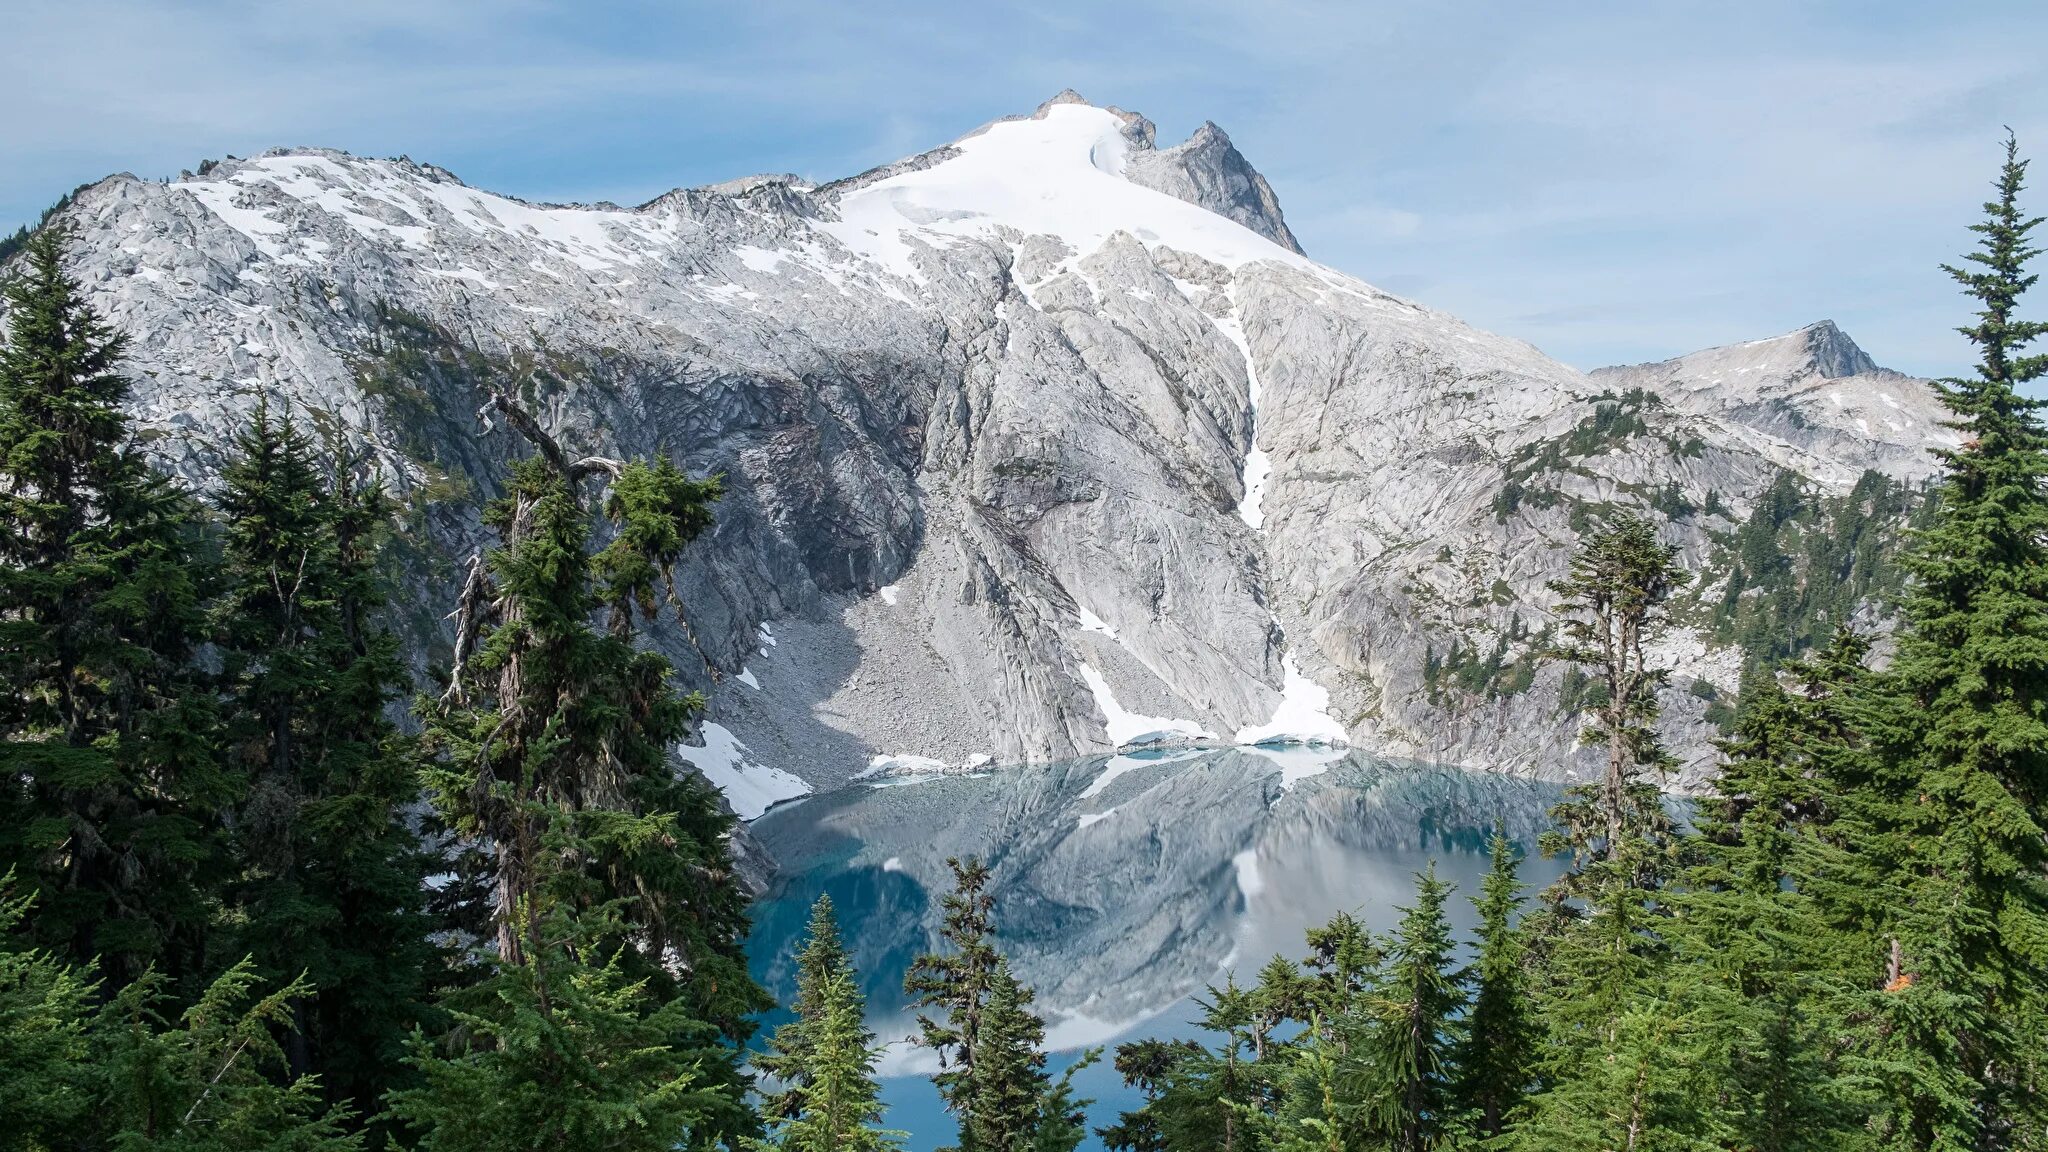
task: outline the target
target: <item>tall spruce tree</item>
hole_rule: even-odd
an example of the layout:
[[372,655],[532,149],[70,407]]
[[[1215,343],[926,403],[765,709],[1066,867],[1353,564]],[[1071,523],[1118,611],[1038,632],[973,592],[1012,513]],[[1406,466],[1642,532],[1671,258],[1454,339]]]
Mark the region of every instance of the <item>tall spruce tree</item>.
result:
[[360,482],[342,462],[322,462],[288,415],[274,415],[265,402],[236,438],[218,500],[223,526],[222,590],[213,612],[223,683],[226,757],[250,783],[232,826],[241,872],[224,894],[232,913],[228,951],[251,956],[262,979],[278,985],[304,973],[318,993],[292,1005],[297,1027],[285,1037],[285,1052],[293,1075],[317,1072],[323,1089],[362,1117],[377,1114],[419,1013],[434,955],[422,906],[423,878],[432,870],[404,811],[418,796],[410,742],[399,735],[387,712],[407,681],[394,636],[376,620],[386,597],[375,563],[377,539],[392,509],[380,485]]
[[1676,549],[1660,542],[1652,524],[1633,513],[1621,513],[1608,526],[1586,537],[1573,557],[1567,578],[1551,583],[1565,618],[1559,656],[1591,671],[1600,690],[1582,741],[1604,749],[1603,773],[1597,782],[1572,788],[1553,814],[1563,828],[1566,844],[1581,867],[1598,861],[1601,873],[1636,881],[1657,865],[1654,857],[1669,826],[1660,803],[1658,784],[1671,759],[1658,742],[1654,728],[1659,709],[1657,693],[1668,673],[1651,665],[1645,651],[1666,623],[1665,602],[1688,577],[1675,563]]
[[944,916],[940,936],[944,951],[917,955],[905,979],[905,990],[916,1007],[928,1010],[919,1015],[920,1043],[937,1053],[941,1066],[933,1081],[960,1126],[960,1152],[979,1152],[967,1142],[981,1128],[970,1112],[979,1095],[981,1034],[999,955],[988,937],[992,927],[993,896],[987,891],[988,868],[977,858],[947,860],[955,886],[943,899]]
[[795,1017],[770,1035],[765,1051],[753,1058],[755,1067],[776,1082],[778,1088],[764,1097],[764,1116],[771,1119],[792,1117],[801,1110],[811,1075],[817,1023],[825,1014],[825,987],[832,977],[850,966],[829,895],[821,895],[812,907],[804,944],[797,952],[796,996],[789,1006]]
[[1783,670],[1800,688],[1787,692],[1775,672],[1749,678],[1733,739],[1723,742],[1724,770],[1698,811],[1699,836],[1689,844],[1692,863],[1680,883],[1659,896],[1675,910],[1660,926],[1671,951],[1661,985],[1668,993],[1667,1012],[1695,1024],[1682,1035],[1691,1048],[1683,1057],[1705,1098],[1717,1102],[1730,1141],[1758,1152],[1857,1147],[1868,1115],[1867,1088],[1844,1060],[1848,1021],[1843,957],[1855,955],[1853,940],[1819,916],[1815,894],[1842,857],[1830,820],[1838,805],[1828,790],[1826,767],[1851,748],[1854,736],[1843,724],[1844,697],[1860,678],[1867,640],[1843,628],[1820,654]]
[[2048,326],[2016,315],[2022,295],[2034,285],[2032,231],[2041,222],[2018,208],[2027,166],[2008,137],[2004,163],[1965,266],[1945,268],[1977,304],[1976,322],[1960,330],[1980,352],[1975,376],[1941,381],[1939,394],[1964,442],[1939,453],[1944,469],[1932,523],[1914,539],[1905,561],[1911,578],[1896,657],[1885,674],[1872,677],[1863,719],[1871,750],[1848,769],[1846,826],[1865,868],[1859,888],[1884,897],[1882,933],[1863,958],[1874,1028],[1873,1054],[1887,1084],[1887,1109],[1876,1123],[1891,1147],[1947,1149],[2017,1146],[2038,1138],[2048,1114],[2032,1042],[2039,1039],[2048,962],[2048,850],[2041,815],[2048,800],[2048,442],[2037,402],[2020,390],[2048,372],[2048,358],[2025,350]]
[[941,938],[946,950],[917,956],[904,984],[916,1007],[944,1014],[920,1013],[920,1043],[938,1052],[941,1068],[932,1078],[958,1123],[958,1152],[1069,1152],[1087,1135],[1070,1085],[1073,1072],[1094,1059],[1091,1053],[1055,1082],[1045,1071],[1043,1021],[1029,1010],[1034,994],[1017,980],[989,938],[993,897],[987,890],[989,871],[979,859],[948,860],[956,885],[945,898]]
[[1479,1136],[1499,1136],[1533,1082],[1536,1036],[1523,966],[1525,949],[1515,921],[1523,902],[1516,848],[1503,829],[1497,826],[1490,840],[1490,869],[1473,904],[1478,916],[1476,957],[1471,970],[1473,988],[1471,1008],[1456,1059],[1455,1098]]
[[[501,544],[472,568],[460,599],[455,666],[445,695],[422,704],[433,761],[424,773],[436,809],[452,829],[488,850],[493,870],[488,978],[446,1000],[461,1025],[441,1049],[417,1041],[412,1059],[426,1083],[395,1095],[393,1111],[434,1149],[695,1147],[756,1132],[739,1055],[762,997],[743,967],[744,906],[722,837],[732,827],[706,784],[673,768],[666,757],[703,702],[674,692],[666,660],[633,644],[636,621],[656,614],[676,556],[707,523],[719,482],[690,480],[668,463],[570,457],[516,402],[500,394],[496,409],[539,450],[514,465],[508,492],[485,513]],[[601,509],[611,540],[594,552],[586,489],[599,476],[610,478]]]
[[795,1018],[777,1029],[764,1052],[753,1060],[756,1068],[773,1079],[775,1087],[763,1097],[763,1111],[770,1128],[770,1145],[788,1152],[875,1152],[900,1146],[902,1134],[876,1128],[883,1110],[873,1072],[880,1050],[864,1021],[865,1002],[838,930],[829,896],[820,896],[812,911],[807,940],[799,952]]
[[880,1051],[863,1018],[865,1002],[850,968],[834,971],[819,989],[818,1016],[811,1022],[809,1052],[802,1100],[771,1126],[771,1144],[784,1152],[882,1152],[900,1147],[905,1134],[878,1127],[884,1110],[873,1073]]
[[1422,1152],[1440,1142],[1452,1119],[1453,1053],[1459,1048],[1465,1004],[1464,975],[1455,965],[1455,945],[1445,909],[1452,888],[1438,879],[1433,867],[1417,877],[1416,903],[1404,911],[1400,925],[1385,947],[1386,965],[1375,988],[1366,997],[1359,1069],[1365,1126],[1393,1152]]
[[98,964],[117,981],[133,980],[152,963],[183,980],[204,966],[207,890],[227,867],[213,827],[240,787],[213,755],[214,708],[193,661],[204,634],[202,561],[196,507],[178,487],[148,466],[131,441],[120,362],[124,343],[93,310],[62,266],[64,231],[50,226],[27,241],[24,270],[4,287],[9,336],[0,351],[0,868],[14,867],[25,891],[36,896],[36,935],[77,962]]
[[1014,977],[1005,958],[998,955],[990,977],[980,1016],[972,1091],[962,1108],[958,1147],[964,1152],[1031,1152],[1037,1145],[1045,1101],[1052,1084],[1045,1070],[1046,1057],[1039,1049],[1045,1036],[1042,1022],[1030,1009],[1034,994]]

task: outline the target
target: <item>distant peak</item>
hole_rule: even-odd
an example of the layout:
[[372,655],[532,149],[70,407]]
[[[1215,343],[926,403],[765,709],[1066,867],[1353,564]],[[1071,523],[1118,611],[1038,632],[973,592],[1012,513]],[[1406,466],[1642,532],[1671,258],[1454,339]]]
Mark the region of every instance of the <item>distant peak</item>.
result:
[[1825,378],[1843,378],[1879,371],[1879,365],[1831,320],[1822,320],[1802,328],[1792,335],[1803,337],[1807,349],[1819,374]]
[[1697,375],[1703,372],[1758,371],[1784,379],[1807,377],[1838,379],[1884,372],[1833,320],[1821,320],[1778,336],[1704,349],[1660,362],[1595,369],[1593,375],[1654,370],[1675,376]]
[[1091,103],[1072,88],[1065,88],[1039,105],[1033,114],[1033,118],[1042,118],[1054,106],[1074,104],[1087,105]]

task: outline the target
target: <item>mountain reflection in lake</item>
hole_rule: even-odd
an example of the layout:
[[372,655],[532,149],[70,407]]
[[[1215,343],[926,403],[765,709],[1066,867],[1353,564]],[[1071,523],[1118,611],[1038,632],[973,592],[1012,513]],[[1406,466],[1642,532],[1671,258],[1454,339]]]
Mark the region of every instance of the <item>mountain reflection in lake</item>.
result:
[[[751,829],[781,867],[778,889],[757,904],[750,950],[757,976],[782,1003],[794,996],[794,950],[817,895],[830,893],[868,996],[870,1025],[884,1039],[906,1038],[916,1030],[900,984],[913,956],[936,945],[949,857],[978,855],[989,864],[998,942],[1019,978],[1035,987],[1057,1070],[1084,1047],[1148,1036],[1193,1036],[1194,998],[1233,969],[1248,980],[1274,952],[1301,956],[1304,930],[1348,909],[1381,933],[1412,898],[1414,874],[1434,862],[1439,875],[1459,887],[1450,912],[1460,930],[1469,929],[1490,830],[1499,822],[1529,852],[1560,789],[1553,785],[1312,748],[1146,752],[964,776],[897,779],[818,796],[768,814]],[[882,1068],[890,1126],[910,1131],[913,1151],[951,1143],[956,1132],[924,1076],[934,1064],[928,1052],[898,1044]],[[1078,1078],[1096,1127],[1137,1103],[1105,1061]],[[1559,865],[1531,857],[1522,872],[1531,887],[1549,882]]]

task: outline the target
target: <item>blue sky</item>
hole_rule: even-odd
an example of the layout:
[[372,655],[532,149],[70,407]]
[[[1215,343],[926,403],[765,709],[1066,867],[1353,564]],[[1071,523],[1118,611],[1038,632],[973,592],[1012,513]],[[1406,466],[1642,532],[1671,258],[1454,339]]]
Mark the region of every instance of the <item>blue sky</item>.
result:
[[[275,145],[322,145],[434,161],[478,186],[535,199],[641,201],[669,188],[769,170],[829,179],[945,142],[996,116],[1025,111],[1062,87],[1151,116],[1168,143],[1213,118],[1272,182],[1305,249],[1323,261],[1586,367],[1667,356],[1835,318],[1882,363],[1926,374],[1962,368],[1961,304],[1935,265],[1958,254],[1994,167],[2001,124],[2048,157],[2048,5],[2033,3],[1699,3],[1145,2],[925,3],[768,0],[720,3],[500,0],[1,0],[8,34],[0,40],[0,222],[22,222],[68,187],[122,169],[151,177]],[[2034,204],[2048,212],[2048,162]]]

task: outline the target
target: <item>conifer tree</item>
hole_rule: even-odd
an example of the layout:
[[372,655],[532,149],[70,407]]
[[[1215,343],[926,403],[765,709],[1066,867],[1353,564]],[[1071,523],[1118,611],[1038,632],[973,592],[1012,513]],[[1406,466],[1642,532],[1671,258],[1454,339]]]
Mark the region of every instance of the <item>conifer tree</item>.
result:
[[419,1071],[419,1084],[394,1090],[388,1096],[391,1114],[416,1136],[414,1146],[425,1152],[671,1152],[678,1147],[707,1148],[734,1130],[744,1133],[727,1079],[714,1070],[732,1055],[711,1025],[692,1017],[684,998],[658,999],[622,969],[621,954],[602,943],[612,927],[590,923],[613,909],[577,914],[555,903],[525,928],[532,933],[519,964],[494,963],[490,977],[441,999],[458,1027],[437,1042],[416,1033],[408,1061]]
[[[1250,1152],[1267,1147],[1273,1139],[1289,1070],[1274,1048],[1256,990],[1242,987],[1231,974],[1222,988],[1209,987],[1198,1025],[1218,1038],[1213,1048],[1196,1045],[1183,1052],[1169,1052],[1161,1063],[1161,1083],[1155,1098],[1135,1114],[1125,1114],[1121,1124],[1126,1130],[1156,1132],[1163,1147],[1178,1152]],[[1119,1047],[1119,1061],[1131,1046]]]
[[46,950],[12,943],[33,905],[34,896],[16,895],[12,873],[0,877],[0,1118],[0,1151],[19,1152],[75,1145],[97,1093],[88,1061],[91,1020],[96,987],[93,981]]
[[226,700],[224,723],[228,757],[250,781],[233,826],[241,874],[225,894],[236,914],[231,946],[254,957],[260,976],[275,984],[303,972],[320,992],[292,1006],[298,1023],[284,1045],[293,1074],[316,1071],[331,1098],[351,1101],[358,1115],[375,1115],[426,993],[424,975],[433,960],[422,903],[422,880],[430,868],[404,813],[418,794],[409,746],[386,715],[406,678],[395,638],[375,620],[386,598],[374,565],[375,535],[391,512],[381,486],[360,484],[344,466],[324,467],[289,417],[272,415],[266,402],[237,437],[218,501],[224,522],[222,592],[214,610]]
[[1006,958],[998,956],[989,982],[976,1046],[973,1090],[962,1113],[959,1146],[962,1152],[1027,1152],[1036,1146],[1044,1102],[1051,1086],[1040,1047],[1044,1038],[1043,1023],[1028,1009],[1034,997],[1012,974]]
[[1669,907],[1653,899],[1653,890],[1670,877],[1675,845],[1654,774],[1661,774],[1671,761],[1656,736],[1657,694],[1666,670],[1652,667],[1645,653],[1667,621],[1664,605],[1686,576],[1675,564],[1676,550],[1661,543],[1647,520],[1623,513],[1612,524],[1582,540],[1566,579],[1553,584],[1567,614],[1561,656],[1594,672],[1599,690],[1595,721],[1581,737],[1606,752],[1600,780],[1572,787],[1550,813],[1559,826],[1539,840],[1546,853],[1570,855],[1574,866],[1545,892],[1544,906],[1532,920],[1531,942],[1542,963],[1534,993],[1544,1037],[1541,1072],[1555,1097],[1557,1085],[1617,1060],[1621,1020],[1659,968],[1664,946],[1655,929]]
[[1657,693],[1668,673],[1650,665],[1645,650],[1666,623],[1664,604],[1688,577],[1675,563],[1676,549],[1659,541],[1655,529],[1639,516],[1624,512],[1605,528],[1582,540],[1566,578],[1552,583],[1566,617],[1559,654],[1569,662],[1590,669],[1602,691],[1582,740],[1605,749],[1603,771],[1599,782],[1571,788],[1553,814],[1564,829],[1564,842],[1582,868],[1595,862],[1606,866],[1593,872],[1604,882],[1618,878],[1636,881],[1657,864],[1654,857],[1669,826],[1659,800],[1657,783],[1644,774],[1664,772],[1671,762],[1653,730],[1659,709]]
[[1516,849],[1502,827],[1496,827],[1490,841],[1490,869],[1473,904],[1478,914],[1477,954],[1471,973],[1473,986],[1472,1007],[1454,1064],[1458,1070],[1454,1096],[1479,1134],[1490,1138],[1501,1134],[1532,1082],[1535,1059],[1535,1032],[1523,968],[1525,950],[1515,922],[1522,900]]
[[961,1127],[961,1152],[978,1152],[968,1146],[973,1102],[979,1098],[981,1034],[999,955],[988,939],[994,898],[987,892],[988,870],[978,858],[946,861],[954,877],[954,889],[943,898],[944,915],[940,936],[946,951],[918,955],[906,976],[905,989],[915,1007],[936,1010],[943,1015],[919,1014],[920,1044],[937,1052],[941,1066],[933,1081]]
[[942,1010],[944,1019],[920,1013],[920,1043],[937,1051],[942,1066],[932,1079],[958,1122],[958,1152],[1070,1152],[1086,1134],[1071,1088],[1072,1073],[1094,1059],[1091,1053],[1055,1082],[1045,1072],[1043,1021],[1029,1010],[1034,994],[1013,977],[1007,962],[989,939],[993,898],[987,890],[989,871],[979,859],[948,859],[956,887],[944,899],[945,915],[940,937],[948,950],[916,957],[904,985],[916,1008]]
[[62,266],[64,232],[45,227],[27,242],[23,273],[5,285],[8,337],[0,352],[0,867],[13,866],[25,892],[35,894],[37,937],[80,964],[99,964],[119,981],[132,980],[154,962],[180,978],[198,974],[208,913],[203,893],[226,866],[211,827],[240,789],[212,755],[214,718],[210,695],[195,675],[194,648],[203,637],[202,570],[195,508],[179,488],[149,467],[132,443],[123,404],[129,386],[118,370],[124,343],[93,310]]
[[159,1013],[168,997],[164,979],[151,972],[123,988],[96,1019],[93,1073],[103,1079],[91,1144],[141,1152],[352,1152],[364,1146],[361,1134],[346,1131],[347,1110],[324,1101],[312,1077],[291,1075],[276,1037],[292,1029],[292,1004],[309,998],[314,990],[301,979],[265,993],[251,963],[243,960],[222,973],[173,1023]]
[[777,1083],[777,1089],[765,1096],[763,1112],[768,1119],[793,1117],[802,1110],[813,1068],[816,1030],[825,1013],[825,987],[836,974],[850,967],[829,895],[821,895],[812,907],[804,944],[797,952],[796,998],[789,1006],[795,1017],[781,1026],[769,1037],[766,1050],[754,1058],[754,1066]]
[[1456,1072],[1452,1057],[1460,1042],[1464,974],[1455,968],[1453,939],[1445,908],[1452,889],[1436,877],[1433,866],[1418,878],[1416,898],[1386,946],[1386,966],[1375,989],[1367,996],[1359,1073],[1365,1126],[1395,1152],[1420,1152],[1437,1144],[1451,1120],[1451,1085]]
[[864,1021],[865,1003],[838,931],[829,896],[821,896],[814,906],[805,945],[799,952],[795,1018],[776,1030],[765,1053],[755,1058],[755,1067],[775,1080],[777,1087],[765,1096],[763,1111],[769,1122],[770,1145],[786,1152],[875,1152],[900,1146],[901,1134],[875,1128],[883,1111],[873,1070],[880,1051]]
[[1283,1101],[1271,1145],[1274,1152],[1342,1152],[1360,1143],[1357,1115],[1361,1110],[1353,1095],[1351,1080],[1356,1080],[1356,1061],[1346,1050],[1341,1027],[1334,1027],[1312,1012],[1294,1054],[1283,1088]]
[[1980,352],[1975,376],[1941,381],[1940,395],[1964,441],[1940,453],[1943,475],[1932,523],[1913,542],[1905,561],[1911,578],[1897,654],[1886,674],[1873,677],[1863,717],[1871,752],[1848,770],[1846,824],[1864,866],[1862,889],[1883,897],[1883,935],[1863,958],[1876,1028],[1873,1053],[1888,1083],[1888,1109],[1876,1124],[1893,1147],[1990,1148],[2037,1137],[2045,1118],[2041,1085],[2024,1082],[2034,1056],[2023,1041],[2047,1012],[2042,974],[2048,971],[2048,853],[2041,815],[2048,802],[2048,432],[2024,386],[2048,373],[2048,357],[2026,351],[2048,326],[2017,315],[2020,298],[2034,284],[2032,230],[2041,222],[2018,208],[2027,166],[2008,137],[2004,163],[1966,266],[1945,269],[1977,303],[1976,322],[1960,330]]
[[785,1152],[879,1152],[900,1147],[903,1133],[878,1128],[883,1112],[873,1068],[880,1052],[863,1020],[865,1000],[857,988],[851,969],[838,969],[819,988],[819,1014],[810,1032],[810,1059],[802,1101],[772,1130],[773,1144]]
[[1499,1146],[1531,1152],[1617,1152],[1621,1150],[1695,1152],[1735,1146],[1715,1120],[1719,1114],[1702,1094],[1702,1079],[1690,1062],[1689,1021],[1666,1002],[1648,996],[1635,999],[1606,1026],[1599,1058],[1585,1061],[1533,1099],[1528,1117],[1510,1127]]
[[[460,1026],[442,1049],[416,1041],[412,1058],[425,1083],[394,1095],[393,1112],[443,1152],[505,1148],[669,1148],[745,1138],[757,1130],[738,1056],[762,996],[743,968],[744,907],[723,839],[732,824],[701,779],[676,772],[666,757],[703,701],[675,694],[666,660],[632,645],[636,622],[656,614],[680,550],[706,525],[719,482],[690,480],[669,464],[571,458],[516,402],[500,394],[495,408],[539,450],[513,467],[509,489],[485,514],[502,544],[472,566],[458,606],[456,661],[445,695],[422,705],[432,763],[423,774],[441,819],[492,855],[493,890],[488,918],[495,946],[485,980],[446,999]],[[602,507],[611,540],[593,553],[585,488],[598,475],[611,478]]]
[[[1306,931],[1309,955],[1305,963],[1308,987],[1302,995],[1303,1001],[1328,1019],[1336,1019],[1354,1008],[1361,994],[1375,983],[1385,955],[1363,922],[1349,912],[1340,911],[1324,924]],[[1296,1020],[1307,1019],[1307,1012],[1296,1012]]]
[[1182,1064],[1191,1057],[1200,1057],[1206,1053],[1200,1045],[1188,1040],[1169,1041],[1153,1038],[1146,1038],[1119,1045],[1112,1064],[1127,1087],[1135,1088],[1144,1094],[1145,1103],[1135,1110],[1119,1114],[1118,1122],[1097,1131],[1107,1148],[1121,1152],[1168,1152],[1169,1147],[1162,1127],[1159,1104],[1165,1091]]

